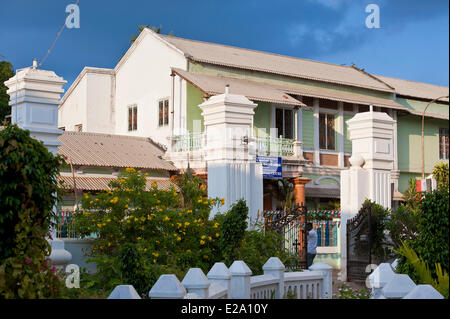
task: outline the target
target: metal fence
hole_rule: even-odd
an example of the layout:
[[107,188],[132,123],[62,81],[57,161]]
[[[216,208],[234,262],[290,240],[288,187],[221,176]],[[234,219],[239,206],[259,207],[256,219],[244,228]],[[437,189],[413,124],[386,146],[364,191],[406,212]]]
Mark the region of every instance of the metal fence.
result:
[[79,238],[79,237],[74,228],[75,212],[73,211],[59,211],[55,214],[57,215],[56,224],[56,237],[59,238]]
[[[56,213],[57,218],[56,219],[56,238],[60,238],[81,239],[81,237],[76,231],[74,225],[75,220],[76,216],[75,211],[67,211],[63,210]],[[96,238],[99,236],[93,232],[90,236],[84,236],[84,238]]]

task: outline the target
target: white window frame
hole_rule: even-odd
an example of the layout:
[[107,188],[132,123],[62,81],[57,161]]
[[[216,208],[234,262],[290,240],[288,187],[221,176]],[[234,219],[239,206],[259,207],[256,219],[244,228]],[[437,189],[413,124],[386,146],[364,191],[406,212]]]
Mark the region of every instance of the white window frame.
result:
[[292,111],[292,139],[296,140],[294,139],[296,138],[295,125],[295,118],[296,114],[295,110],[293,106],[278,104],[273,104],[274,111],[273,112],[273,116],[272,127],[276,129],[276,110],[278,109],[282,109],[283,111],[283,131],[281,135],[278,131],[277,134],[276,138],[280,138],[280,134],[284,139],[285,133],[285,110],[289,110]]

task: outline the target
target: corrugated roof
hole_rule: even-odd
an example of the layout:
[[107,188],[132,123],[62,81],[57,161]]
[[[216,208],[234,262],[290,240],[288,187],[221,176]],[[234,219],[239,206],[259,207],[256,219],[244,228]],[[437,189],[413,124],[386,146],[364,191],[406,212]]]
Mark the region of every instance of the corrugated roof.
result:
[[[432,100],[439,97],[449,95],[449,89],[448,87],[429,84],[428,83],[418,82],[395,78],[377,75],[378,78],[395,88],[397,94],[406,96],[415,97]],[[440,100],[443,101],[449,102],[448,98]]]
[[177,74],[204,92],[211,95],[220,94],[224,93],[225,85],[230,84],[230,93],[243,95],[252,100],[273,102],[278,103],[303,106],[305,105],[289,95],[290,94],[335,100],[352,103],[371,105],[404,110],[409,110],[391,99],[385,99],[362,94],[355,93],[298,84],[292,85],[281,86],[265,83],[227,77],[200,74],[190,72],[175,68],[172,68],[173,72]]
[[163,35],[158,35],[163,39],[185,53],[186,57],[194,61],[226,66],[272,73],[294,77],[353,86],[383,91],[393,92],[392,88],[381,80],[369,76],[357,69],[350,66],[345,66],[309,60],[286,56],[265,52],[218,44],[186,39]]
[[65,131],[59,138],[62,144],[58,149],[58,154],[66,157],[70,157],[74,165],[83,166],[114,167],[123,168],[128,167],[172,171],[176,171],[177,168],[165,160],[161,158],[165,151],[149,138],[96,133]]
[[201,74],[189,72],[176,68],[172,68],[173,72],[177,74],[208,95],[215,95],[224,93],[226,84],[230,85],[230,93],[246,96],[249,99],[258,101],[269,102],[284,104],[304,106],[305,104],[290,96],[281,89],[273,85],[252,81],[227,77]]
[[[108,184],[118,178],[113,176],[108,177],[76,176],[75,179],[76,185],[78,190],[93,191],[99,191],[109,189]],[[158,179],[147,178],[146,183],[146,189],[150,190],[152,186],[152,183],[156,182],[158,189],[163,190],[170,189],[173,185],[178,191],[178,186],[172,182],[169,178],[165,179],[162,178]],[[64,184],[64,189],[70,190],[74,188],[73,177],[66,175],[58,175],[58,183],[63,180]]]

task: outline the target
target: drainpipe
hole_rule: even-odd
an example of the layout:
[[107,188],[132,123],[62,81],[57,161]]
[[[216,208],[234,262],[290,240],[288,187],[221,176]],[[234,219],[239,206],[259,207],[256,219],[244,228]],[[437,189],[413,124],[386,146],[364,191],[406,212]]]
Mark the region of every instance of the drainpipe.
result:
[[442,98],[449,98],[448,94],[447,96],[442,96],[434,99],[428,103],[423,112],[422,117],[422,130],[421,139],[422,157],[422,179],[426,178],[425,177],[424,168],[425,164],[424,155],[424,119],[425,113],[429,105],[438,100]]

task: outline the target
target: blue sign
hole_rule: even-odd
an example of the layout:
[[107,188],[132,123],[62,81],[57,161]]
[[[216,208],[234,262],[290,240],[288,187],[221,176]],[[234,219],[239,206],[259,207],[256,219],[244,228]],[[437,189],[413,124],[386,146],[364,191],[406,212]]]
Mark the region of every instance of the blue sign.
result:
[[282,178],[282,158],[280,157],[258,156],[256,156],[256,162],[258,163],[262,163],[263,174],[263,178]]

